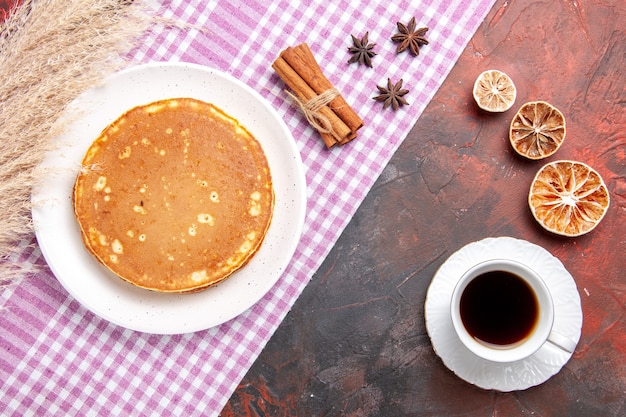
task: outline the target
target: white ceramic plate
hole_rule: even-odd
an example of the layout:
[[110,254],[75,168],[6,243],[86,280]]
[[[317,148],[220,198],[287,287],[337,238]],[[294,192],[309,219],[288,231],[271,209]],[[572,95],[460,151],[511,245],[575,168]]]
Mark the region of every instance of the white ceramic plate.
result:
[[438,270],[429,286],[425,306],[425,316],[427,329],[435,351],[441,358],[446,366],[461,378],[481,388],[502,391],[522,390],[542,383],[557,373],[570,358],[572,354],[547,343],[534,354],[523,360],[507,363],[490,362],[475,355],[465,347],[455,333],[450,315],[450,303],[453,290],[461,275],[475,264],[491,259],[510,259],[526,264],[542,276],[552,294],[555,312],[553,327],[554,331],[578,343],[581,334],[582,316],[580,297],[573,279],[561,262],[542,247],[523,240],[506,237],[484,239],[468,244],[450,256]]
[[[162,334],[186,333],[210,328],[232,319],[258,302],[275,284],[286,268],[299,242],[306,210],[306,187],[303,165],[292,136],[281,118],[260,95],[243,83],[217,70],[186,63],[157,63],[134,67],[120,72],[107,79],[104,84],[85,93],[73,103],[66,117],[69,125],[58,138],[58,147],[46,157],[41,167],[45,174],[43,183],[33,191],[33,217],[37,239],[43,254],[53,273],[70,294],[95,314],[120,326],[139,331]],[[73,212],[72,189],[82,159],[87,149],[105,127],[126,111],[136,106],[161,99],[176,97],[190,97],[213,103],[238,120],[259,140],[268,158],[275,192],[275,208],[272,222],[260,250],[246,266],[219,285],[195,294],[163,294],[142,289],[127,283],[111,273],[93,258],[84,247]]]

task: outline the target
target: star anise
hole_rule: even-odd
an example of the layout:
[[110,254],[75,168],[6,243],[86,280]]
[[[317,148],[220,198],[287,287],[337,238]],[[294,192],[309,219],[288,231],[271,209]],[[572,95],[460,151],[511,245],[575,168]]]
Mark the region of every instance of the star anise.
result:
[[410,104],[402,97],[407,94],[410,90],[402,89],[403,81],[401,78],[396,84],[391,83],[393,82],[388,77],[387,88],[382,87],[377,85],[377,89],[379,90],[380,94],[372,98],[377,101],[383,102],[383,109],[387,109],[390,105],[394,111],[398,110],[400,106]]
[[407,26],[400,22],[397,22],[398,33],[392,36],[391,40],[400,43],[395,51],[399,54],[408,48],[413,55],[415,56],[419,55],[419,47],[423,45],[427,45],[429,42],[424,36],[429,29],[427,27],[416,29],[416,21],[414,17],[412,17]]
[[348,63],[349,64],[356,62],[363,64],[369,67],[373,67],[372,66],[371,58],[378,54],[372,50],[376,44],[368,43],[368,32],[360,39],[359,39],[352,35],[353,46],[348,48],[349,52],[353,54]]

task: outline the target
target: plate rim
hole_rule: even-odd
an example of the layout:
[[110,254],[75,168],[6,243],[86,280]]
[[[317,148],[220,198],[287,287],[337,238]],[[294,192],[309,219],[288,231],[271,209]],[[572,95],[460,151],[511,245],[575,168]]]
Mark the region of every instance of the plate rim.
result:
[[[295,177],[289,179],[290,186],[280,191],[283,199],[289,199],[290,203],[277,199],[271,224],[265,239],[258,252],[251,261],[221,284],[194,294],[158,293],[136,287],[114,276],[133,294],[138,290],[149,293],[146,298],[163,301],[175,306],[176,300],[182,298],[223,297],[235,280],[261,256],[265,246],[280,233],[279,245],[285,239],[284,252],[272,268],[271,278],[254,288],[254,294],[248,294],[245,301],[218,319],[208,318],[198,321],[181,320],[174,324],[163,327],[163,322],[156,325],[146,320],[130,320],[118,312],[104,309],[89,302],[84,293],[67,279],[67,267],[62,265],[48,246],[52,244],[42,224],[46,218],[46,212],[60,209],[41,204],[41,197],[46,194],[43,190],[51,180],[46,178],[32,190],[31,197],[33,204],[32,215],[36,238],[44,258],[54,276],[71,296],[95,315],[112,323],[131,330],[155,334],[176,334],[196,332],[220,325],[238,316],[259,302],[276,284],[289,266],[302,236],[307,208],[306,177],[303,163],[294,138],[283,119],[264,97],[242,81],[223,71],[198,64],[185,62],[153,62],[134,65],[112,74],[99,85],[85,92],[76,98],[61,117],[76,116],[77,104],[92,100],[100,94],[106,95],[107,88],[151,71],[161,75],[170,71],[176,74],[188,72],[191,77],[202,77],[201,82],[224,82],[226,87],[246,94],[254,100],[251,108],[262,110],[271,116],[271,122],[277,125],[267,129],[278,130],[280,138],[271,140],[280,140],[281,151],[288,154],[287,168],[281,167],[278,171],[286,170]],[[63,144],[47,153],[39,167],[54,168],[54,158],[59,158],[59,153],[77,146],[88,146],[95,138],[90,140],[84,139],[79,143]],[[289,237],[279,225],[283,219],[276,219],[277,204],[291,204],[294,210],[289,221]],[[52,139],[62,141],[65,136],[71,136],[73,130],[94,114],[88,112],[70,120],[67,131]],[[268,144],[268,138],[258,138],[254,128],[242,122],[257,138],[268,155],[268,162],[278,157]],[[93,271],[93,275],[107,274],[109,280],[111,274],[89,254],[89,258],[98,270]],[[226,100],[221,95],[211,102],[220,108],[229,107],[223,105]],[[65,189],[65,193],[59,193],[58,199],[71,198],[71,189]],[[226,112],[238,120],[251,116],[243,117],[230,109]],[[100,121],[100,130],[113,121],[108,118]],[[120,107],[115,118],[127,111],[129,107]],[[270,166],[275,184],[276,161]],[[162,98],[174,98],[175,94],[167,93]],[[147,104],[155,99],[137,100]],[[193,94],[183,94],[187,97],[195,96],[195,89]],[[217,292],[218,287],[226,287],[223,291]],[[177,80],[167,80],[177,86]],[[122,294],[117,297],[125,298],[128,294]]]

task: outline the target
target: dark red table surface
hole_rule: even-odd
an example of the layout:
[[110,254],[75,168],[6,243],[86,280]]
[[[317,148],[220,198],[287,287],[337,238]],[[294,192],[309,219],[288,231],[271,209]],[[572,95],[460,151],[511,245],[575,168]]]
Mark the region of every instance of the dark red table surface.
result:
[[[498,0],[476,33],[445,82],[384,171],[326,259],[230,399],[222,416],[626,416],[626,149],[625,122],[626,90],[626,3],[622,0]],[[424,305],[427,289],[435,272],[448,256],[467,243],[492,236],[513,236],[542,246],[562,261],[575,280],[582,300],[583,318],[582,336],[574,355],[558,374],[539,386],[510,393],[479,389],[455,376],[433,351],[424,323]],[[572,159],[587,163],[601,173],[610,191],[611,207],[600,225],[588,235],[566,239],[545,231],[533,219],[526,202],[532,177],[546,161]],[[518,107],[526,101],[547,100],[565,113],[568,134],[558,153],[543,161],[527,161],[513,153],[508,140],[509,123]],[[487,114],[477,108],[471,94],[474,79],[481,71],[494,68],[507,72],[515,82],[519,93],[514,108],[502,114]]]
[[0,23],[2,23],[8,14],[10,10],[14,7],[18,0],[0,0]]

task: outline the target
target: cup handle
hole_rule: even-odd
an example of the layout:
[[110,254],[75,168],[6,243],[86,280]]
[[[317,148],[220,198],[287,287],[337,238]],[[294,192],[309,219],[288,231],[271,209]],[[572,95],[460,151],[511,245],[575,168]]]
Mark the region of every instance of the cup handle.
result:
[[571,339],[553,331],[551,331],[549,336],[548,341],[560,349],[569,353],[573,353],[576,347],[577,343]]

